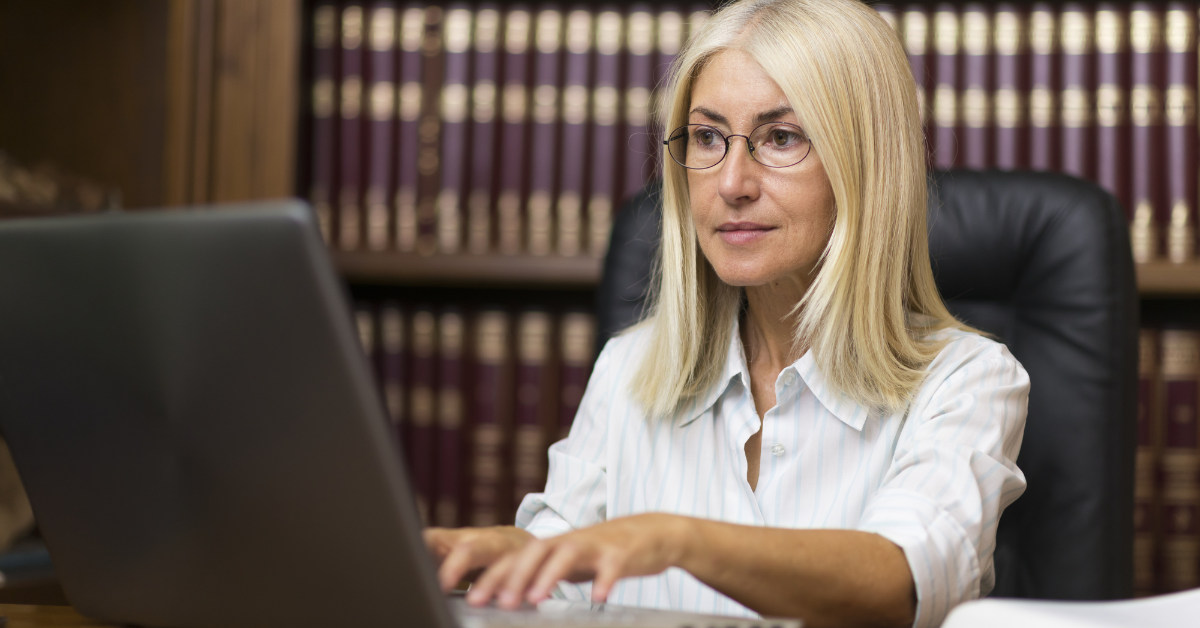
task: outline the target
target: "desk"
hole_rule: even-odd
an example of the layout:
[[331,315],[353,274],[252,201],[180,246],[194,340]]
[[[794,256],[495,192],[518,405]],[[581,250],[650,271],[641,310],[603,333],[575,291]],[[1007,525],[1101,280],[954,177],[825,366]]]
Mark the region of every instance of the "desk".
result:
[[108,628],[113,624],[106,624],[86,618],[77,613],[71,606],[48,606],[0,604],[0,614],[7,618],[7,628]]

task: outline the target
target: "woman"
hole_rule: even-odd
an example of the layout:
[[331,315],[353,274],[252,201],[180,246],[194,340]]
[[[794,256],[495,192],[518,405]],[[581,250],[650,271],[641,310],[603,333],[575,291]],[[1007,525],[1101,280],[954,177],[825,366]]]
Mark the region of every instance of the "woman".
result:
[[467,600],[510,607],[552,595],[711,613],[799,616],[810,625],[937,625],[956,603],[988,593],[994,582],[992,555],[999,516],[1025,489],[1024,477],[1015,464],[1023,431],[1029,385],[1027,375],[1005,348],[953,320],[936,291],[927,255],[925,153],[914,84],[899,41],[884,20],[856,0],[747,0],[726,6],[708,21],[678,58],[662,116],[666,130],[662,242],[652,312],[642,323],[609,342],[600,356],[569,438],[551,447],[548,488],[522,502],[516,528],[428,531],[426,540],[441,562],[439,577],[448,588],[471,570],[486,567]]

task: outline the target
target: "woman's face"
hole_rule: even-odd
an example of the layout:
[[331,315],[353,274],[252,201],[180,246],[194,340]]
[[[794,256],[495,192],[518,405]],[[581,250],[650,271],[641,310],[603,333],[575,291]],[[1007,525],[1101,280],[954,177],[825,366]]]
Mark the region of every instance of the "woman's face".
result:
[[[706,170],[687,170],[692,214],[701,249],[723,282],[736,286],[760,286],[794,278],[806,285],[827,243],[835,215],[833,192],[815,147],[799,164],[781,168],[770,168],[755,161],[747,149],[745,137],[731,138],[728,155],[717,165]],[[725,134],[748,135],[763,122],[782,121],[804,127],[778,85],[744,52],[728,49],[715,55],[697,77],[692,87],[689,123],[710,125]]]

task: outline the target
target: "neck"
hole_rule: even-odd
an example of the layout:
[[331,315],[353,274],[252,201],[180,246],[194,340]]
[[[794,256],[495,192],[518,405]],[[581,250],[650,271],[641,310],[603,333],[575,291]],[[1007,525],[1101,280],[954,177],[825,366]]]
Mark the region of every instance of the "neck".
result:
[[798,312],[792,313],[796,305],[808,290],[810,284],[808,276],[774,281],[764,285],[746,287],[747,308],[741,329],[742,340],[747,352],[747,358],[752,365],[765,362],[777,370],[781,370],[803,355],[807,348],[806,344],[795,340],[795,328]]

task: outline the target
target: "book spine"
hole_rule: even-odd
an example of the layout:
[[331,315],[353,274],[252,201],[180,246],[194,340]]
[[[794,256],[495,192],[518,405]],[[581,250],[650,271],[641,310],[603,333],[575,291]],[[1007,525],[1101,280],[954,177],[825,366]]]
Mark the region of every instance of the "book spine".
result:
[[493,4],[481,5],[475,16],[475,28],[473,41],[474,57],[472,99],[471,160],[470,189],[467,205],[467,246],[470,253],[481,254],[490,251],[493,242],[495,183],[494,171],[497,148],[496,128],[497,90],[499,75],[497,47],[500,39],[500,13]]
[[526,235],[527,251],[534,255],[546,255],[552,251],[553,219],[556,174],[560,165],[558,150],[559,94],[563,29],[563,15],[557,9],[543,9],[537,13],[535,31],[535,59],[529,179],[526,221]]
[[611,7],[600,12],[596,18],[595,40],[596,44],[595,79],[592,95],[592,130],[591,177],[588,204],[588,250],[594,257],[602,257],[607,250],[617,185],[618,159],[618,108],[620,101],[619,87],[621,76],[620,58],[624,27],[624,17]]
[[995,54],[995,89],[993,95],[993,118],[995,130],[995,142],[994,165],[1002,169],[1029,168],[1027,100],[1029,89],[1028,21],[1022,9],[1011,2],[997,5],[993,19],[993,46]]
[[519,504],[526,494],[542,490],[545,485],[547,460],[547,425],[549,417],[546,393],[553,391],[548,377],[552,371],[549,362],[551,351],[551,320],[548,313],[541,311],[527,311],[521,314],[518,326],[518,352],[512,462],[513,466],[513,504]]
[[1197,437],[1197,406],[1200,402],[1200,332],[1165,329],[1161,334],[1162,369],[1165,427],[1160,471],[1162,475],[1162,524],[1163,528],[1160,583],[1164,591],[1179,591],[1200,586],[1200,450]]
[[1169,216],[1166,223],[1166,257],[1173,263],[1183,263],[1193,258],[1196,237],[1195,218],[1197,159],[1197,130],[1195,108],[1197,82],[1196,8],[1194,3],[1172,2],[1168,7],[1165,27],[1167,64],[1167,84],[1165,104],[1168,165],[1167,170],[1169,201]]
[[457,254],[462,247],[463,235],[462,196],[466,181],[468,137],[469,85],[469,70],[472,18],[472,11],[460,5],[453,5],[445,16],[442,42],[444,50],[443,77],[440,99],[441,128],[440,189],[437,198],[436,222],[438,250],[447,254]]
[[[677,7],[665,6],[660,8],[656,18],[657,29],[656,36],[656,58],[654,63],[653,82],[656,103],[658,95],[665,89],[665,82],[668,78],[670,70],[684,42],[684,33],[685,25],[683,13]],[[653,147],[655,155],[661,155],[661,147],[655,140]],[[657,133],[654,139],[658,139]]]
[[592,12],[582,9],[576,9],[567,14],[565,43],[566,53],[562,117],[560,180],[556,209],[557,236],[556,241],[557,252],[564,256],[578,255],[582,249],[583,221],[583,199],[588,149],[588,109],[591,80],[592,35],[593,25]]
[[434,524],[441,527],[456,527],[464,524],[464,486],[462,472],[465,389],[463,362],[465,327],[463,314],[456,310],[447,310],[441,314],[438,326],[438,356],[439,368],[437,409],[438,471],[436,480],[437,494],[433,519]]
[[560,396],[558,426],[559,430],[558,438],[566,438],[577,413],[586,387],[592,361],[592,354],[595,341],[595,325],[593,316],[580,312],[569,312],[563,316],[561,327],[561,343]]
[[505,254],[517,254],[521,249],[522,215],[525,196],[524,184],[527,171],[527,137],[529,112],[530,60],[529,50],[532,31],[532,18],[528,10],[519,6],[511,7],[505,17],[504,56],[504,87],[501,100],[502,119],[501,140],[497,153],[500,170],[499,191],[497,204],[498,249]]
[[416,250],[417,234],[417,197],[419,178],[418,162],[420,149],[420,122],[423,111],[423,67],[421,50],[425,29],[425,11],[422,7],[408,6],[402,16],[400,30],[400,83],[398,103],[398,121],[396,192],[395,202],[396,214],[394,240],[398,250],[408,252]]
[[479,314],[475,327],[475,342],[474,397],[472,405],[473,422],[472,433],[470,523],[475,526],[492,526],[501,524],[510,510],[506,459],[508,418],[505,411],[510,402],[511,378],[509,340],[509,315],[501,310],[486,310]]
[[339,247],[346,250],[352,250],[359,247],[361,239],[362,215],[362,170],[361,166],[363,147],[362,99],[363,87],[363,31],[364,27],[363,6],[361,2],[348,2],[342,7],[341,22],[341,65],[339,166],[338,231],[337,236]]
[[657,147],[652,148],[649,130],[649,119],[653,78],[654,33],[655,29],[654,16],[649,7],[642,5],[634,5],[626,19],[626,46],[627,52],[624,91],[624,166],[620,199],[632,197],[643,187],[653,172]]
[[1126,113],[1129,85],[1126,17],[1123,6],[1113,3],[1100,3],[1095,14],[1096,88],[1095,96],[1096,146],[1096,181],[1119,199],[1124,207],[1130,207],[1129,180],[1129,132]]
[[1162,32],[1161,15],[1153,3],[1136,3],[1131,6],[1130,17],[1131,78],[1130,115],[1132,125],[1131,142],[1133,216],[1130,230],[1134,260],[1140,262],[1150,261],[1159,255],[1159,233],[1157,220],[1160,191],[1164,185],[1161,160],[1162,108],[1160,65]]
[[1155,470],[1157,466],[1155,418],[1155,379],[1157,367],[1156,350],[1157,336],[1153,329],[1142,329],[1139,334],[1139,372],[1137,418],[1137,445],[1135,457],[1134,514],[1133,582],[1135,595],[1143,596],[1155,593],[1155,575],[1154,562],[1156,551],[1155,541],[1156,513],[1155,495],[1156,491]]
[[959,87],[960,83],[959,68],[959,52],[962,38],[960,18],[956,4],[942,3],[937,6],[934,23],[934,38],[936,54],[936,85],[933,96],[933,145],[934,165],[939,168],[951,168],[959,163],[958,127],[960,118]]
[[396,445],[401,446],[408,440],[405,434],[407,407],[406,399],[407,373],[406,365],[405,318],[404,311],[398,302],[386,301],[381,306],[379,316],[381,343],[380,376],[386,410],[392,425]]
[[422,521],[428,524],[430,520],[432,500],[436,493],[436,432],[435,421],[436,359],[436,319],[434,314],[427,306],[416,310],[412,317],[412,353],[409,402],[409,435],[407,452],[414,492]]
[[312,165],[310,199],[317,217],[322,235],[327,243],[332,243],[333,218],[337,195],[336,178],[336,156],[338,141],[337,107],[339,52],[338,40],[339,22],[336,1],[323,1],[316,4],[313,14],[313,62],[312,111]]
[[396,17],[395,3],[390,1],[378,1],[371,4],[367,33],[369,72],[368,102],[369,132],[366,137],[368,145],[367,186],[365,198],[366,214],[366,242],[368,250],[379,251],[389,248],[392,216],[391,195],[396,108],[396,65],[395,61]]
[[991,103],[992,89],[992,16],[988,7],[981,3],[971,3],[964,6],[962,15],[964,88],[961,105],[963,129],[963,143],[964,165],[969,168],[983,169],[991,166],[992,148],[992,108]]
[[[922,122],[926,129],[927,145],[929,142],[929,126],[930,82],[932,75],[929,60],[930,26],[928,13],[923,5],[909,5],[903,13],[903,38],[908,59],[915,80],[918,104]],[[932,146],[926,145],[931,154]]]
[[1032,8],[1029,25],[1030,31],[1030,71],[1031,83],[1028,101],[1029,113],[1030,168],[1037,170],[1055,170],[1058,166],[1058,122],[1057,118],[1058,70],[1055,60],[1058,42],[1058,16],[1054,5],[1047,3],[1035,3]]
[[1094,177],[1094,148],[1092,144],[1093,80],[1093,30],[1091,10],[1081,3],[1068,3],[1062,6],[1060,17],[1060,57],[1062,84],[1060,100],[1061,170],[1069,174],[1089,179]]
[[379,347],[377,342],[376,325],[374,305],[369,301],[359,301],[354,304],[354,313],[356,328],[362,351],[372,375],[378,380]]
[[435,5],[427,8],[424,13],[425,21],[421,46],[422,72],[424,83],[422,90],[422,109],[418,129],[418,151],[417,218],[416,251],[423,255],[430,255],[437,251],[437,236],[438,200],[441,190],[440,172],[442,168],[440,141],[442,132],[441,117],[441,90],[444,64],[443,31],[445,13],[441,7]]

